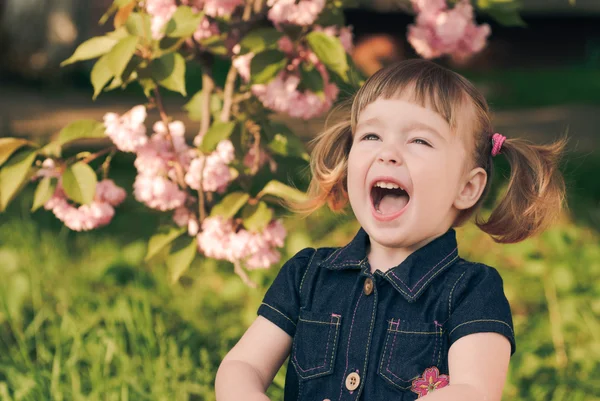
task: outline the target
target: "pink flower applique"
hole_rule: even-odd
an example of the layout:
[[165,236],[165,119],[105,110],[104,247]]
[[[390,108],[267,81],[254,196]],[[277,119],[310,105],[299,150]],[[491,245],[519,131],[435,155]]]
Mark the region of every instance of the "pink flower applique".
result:
[[413,379],[411,390],[419,395],[418,399],[419,398],[426,396],[428,393],[444,387],[449,385],[449,376],[444,374],[440,374],[437,367],[433,366],[425,370],[422,376],[414,380]]

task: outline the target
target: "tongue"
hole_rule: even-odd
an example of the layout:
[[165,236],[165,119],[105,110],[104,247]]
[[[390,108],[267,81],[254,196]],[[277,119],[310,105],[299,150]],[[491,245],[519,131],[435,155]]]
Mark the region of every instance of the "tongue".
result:
[[378,211],[381,213],[386,215],[393,214],[401,210],[408,202],[408,196],[404,195],[386,194],[381,200],[378,206]]

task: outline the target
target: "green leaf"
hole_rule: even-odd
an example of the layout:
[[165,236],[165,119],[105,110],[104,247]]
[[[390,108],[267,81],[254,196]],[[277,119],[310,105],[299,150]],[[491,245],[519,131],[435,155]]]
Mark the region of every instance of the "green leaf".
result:
[[134,55],[139,39],[137,36],[129,36],[120,40],[107,55],[110,69],[115,77],[121,77],[125,69]]
[[138,82],[142,88],[146,97],[150,99],[152,91],[157,87],[157,86],[153,80],[151,79],[138,79]]
[[300,69],[301,77],[301,85],[305,88],[320,96],[324,98],[324,82],[322,77],[318,70],[313,66],[306,66],[303,62]]
[[181,93],[183,96],[187,96],[186,90],[185,75],[186,66],[184,58],[178,53],[169,53],[158,59],[153,60],[150,66],[152,76],[158,83],[160,85],[170,90]]
[[96,192],[97,178],[93,169],[87,164],[83,162],[78,162],[68,167],[63,174],[62,179],[63,188],[68,198],[80,204],[90,204],[93,200]]
[[62,148],[61,144],[57,141],[52,141],[47,144],[38,151],[39,155],[47,157],[56,158],[61,158],[62,156]]
[[261,28],[250,31],[240,42],[241,49],[240,54],[245,54],[249,52],[252,52],[256,54],[271,48],[277,47],[277,42],[283,35],[283,33],[274,28]]
[[518,26],[523,27],[527,26],[521,17],[519,13],[521,6],[518,2],[511,0],[477,0],[476,6],[481,11],[487,14],[501,24],[507,26]]
[[151,24],[151,19],[150,15],[146,14],[136,13],[132,13],[125,24],[125,27],[129,34],[140,38],[144,38],[145,42],[152,39]]
[[205,153],[210,153],[214,151],[220,141],[228,138],[232,133],[235,127],[235,122],[223,122],[217,121],[210,127],[208,131],[203,138],[200,146],[200,150]]
[[[188,113],[189,118],[193,121],[202,121],[202,91],[200,90],[192,97],[190,101],[183,106]],[[215,93],[212,93],[210,99],[210,111],[211,115],[218,115],[222,108],[222,102],[219,95]]]
[[226,34],[222,34],[220,35],[214,35],[209,37],[205,39],[200,40],[199,43],[201,47],[216,55],[228,55],[228,49],[225,43]]
[[267,147],[274,152],[281,155],[301,158],[307,161],[310,160],[309,154],[306,152],[305,147],[301,139],[291,131],[288,127],[283,124],[277,123],[271,123],[268,129],[274,133],[273,139],[268,143]]
[[37,155],[37,150],[23,150],[14,155],[0,170],[0,212],[6,210],[6,208],[10,202],[26,182],[30,168]]
[[99,59],[95,64],[91,72],[91,82],[94,88],[94,92],[93,99],[95,100],[100,93],[104,87],[110,80],[114,75],[110,66],[108,54],[106,54]]
[[221,216],[225,218],[231,218],[245,205],[249,198],[249,196],[247,193],[239,192],[234,192],[229,194],[219,203],[212,208],[210,216]]
[[196,13],[189,6],[179,6],[166,27],[166,36],[179,38],[184,37],[190,37],[197,29],[204,17],[204,12]]
[[196,255],[198,247],[196,237],[190,237],[186,236],[176,240],[166,260],[166,262],[171,278],[171,283],[173,284],[177,282],[183,273],[188,270]]
[[268,183],[267,183],[257,196],[258,199],[262,198],[265,195],[271,195],[287,200],[297,202],[301,202],[306,200],[306,194],[298,190],[280,182],[276,180],[272,180]]
[[267,204],[263,201],[259,201],[256,205],[246,205],[242,211],[242,217],[244,226],[250,231],[257,232],[261,232],[269,223],[272,219],[273,215],[273,210],[269,208]]
[[57,183],[57,179],[53,177],[43,177],[40,181],[35,191],[32,209],[31,210],[32,213],[42,206],[51,198],[55,191]]
[[159,228],[158,232],[151,237],[148,244],[148,248],[147,253],[145,257],[145,261],[149,260],[186,231],[186,227],[163,226]]
[[79,45],[71,57],[63,61],[60,65],[65,66],[73,63],[79,61],[91,59],[102,56],[111,50],[118,41],[114,39],[106,36],[102,36],[98,37],[95,37],[88,40]]
[[16,150],[26,145],[33,146],[34,144],[28,140],[17,138],[0,138],[0,166],[2,166]]
[[61,146],[72,141],[83,138],[101,138],[105,137],[105,125],[95,120],[78,120],[63,128],[59,134],[57,141]]
[[307,40],[310,47],[321,61],[325,64],[325,66],[338,75],[346,82],[348,81],[348,77],[347,73],[349,68],[345,50],[340,41],[339,38],[330,36],[322,32],[313,31],[307,35]]
[[263,84],[268,82],[275,78],[280,71],[286,67],[288,60],[285,54],[278,50],[267,50],[257,54],[252,58],[250,67],[251,73],[251,80],[252,84]]

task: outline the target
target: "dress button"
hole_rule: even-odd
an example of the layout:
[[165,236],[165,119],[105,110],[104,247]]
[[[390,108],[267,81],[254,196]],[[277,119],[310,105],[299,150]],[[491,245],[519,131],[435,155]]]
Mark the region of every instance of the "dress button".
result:
[[373,281],[369,276],[365,281],[363,290],[365,295],[367,295],[367,296],[371,294],[373,290]]
[[352,372],[346,377],[346,381],[345,383],[348,390],[352,391],[359,387],[360,381],[360,377],[358,373],[354,372]]

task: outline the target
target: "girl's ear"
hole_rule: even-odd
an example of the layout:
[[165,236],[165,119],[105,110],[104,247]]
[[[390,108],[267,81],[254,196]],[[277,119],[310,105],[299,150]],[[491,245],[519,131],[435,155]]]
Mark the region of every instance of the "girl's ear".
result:
[[458,209],[461,210],[467,209],[473,206],[479,199],[483,192],[487,181],[487,174],[483,168],[478,167],[471,170],[466,176],[466,180],[459,191],[453,205]]

